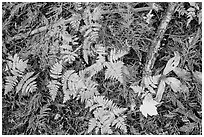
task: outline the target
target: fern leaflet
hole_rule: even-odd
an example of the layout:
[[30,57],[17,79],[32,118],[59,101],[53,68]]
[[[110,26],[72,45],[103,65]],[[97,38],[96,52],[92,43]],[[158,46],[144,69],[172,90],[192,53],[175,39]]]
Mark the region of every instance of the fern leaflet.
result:
[[53,101],[55,100],[59,87],[61,84],[56,80],[52,80],[52,82],[51,80],[47,86],[49,88],[49,92],[51,96]]
[[94,117],[95,118],[90,119],[89,123],[89,127],[88,132],[92,132],[95,128],[95,132],[97,130],[101,130],[101,133],[104,134],[112,134],[112,130],[111,127],[114,126],[125,132],[127,132],[127,128],[125,122],[125,116],[119,116],[127,109],[123,108],[120,108],[115,105],[112,100],[105,99],[105,97],[103,96],[96,96],[92,98],[94,99],[89,99],[86,103],[86,108],[89,107],[90,107],[90,111],[93,111]]
[[105,74],[105,79],[110,79],[108,78],[113,79],[115,79],[121,82],[122,84],[123,82],[123,62],[121,61],[116,62],[112,63],[114,62],[106,62],[105,64],[107,68]]
[[52,67],[50,71],[51,71],[50,76],[55,79],[61,78],[62,70],[62,66],[61,62],[59,63],[55,63]]
[[17,76],[8,76],[6,77],[5,90],[4,94],[6,95],[8,92],[12,91],[17,84],[18,83]]

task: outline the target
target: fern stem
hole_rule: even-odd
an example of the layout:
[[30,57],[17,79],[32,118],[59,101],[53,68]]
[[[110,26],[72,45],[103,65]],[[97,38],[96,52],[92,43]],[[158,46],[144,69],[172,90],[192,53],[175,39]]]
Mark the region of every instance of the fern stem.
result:
[[148,55],[146,59],[146,62],[144,72],[143,74],[146,76],[148,76],[152,74],[152,69],[154,65],[156,58],[156,56],[160,47],[160,43],[163,37],[169,23],[171,19],[174,12],[175,8],[177,5],[177,3],[173,2],[174,3],[170,3],[166,12],[166,14],[162,21],[161,22],[159,27],[157,33],[156,37],[155,37],[152,45],[149,50]]

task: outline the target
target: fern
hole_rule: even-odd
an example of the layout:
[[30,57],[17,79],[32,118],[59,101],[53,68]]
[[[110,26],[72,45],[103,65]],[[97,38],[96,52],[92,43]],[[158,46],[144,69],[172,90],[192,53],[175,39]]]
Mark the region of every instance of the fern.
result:
[[75,14],[71,14],[73,15],[67,20],[71,25],[74,30],[78,31],[79,29],[80,21],[82,18],[80,14],[74,13]]
[[5,90],[4,95],[8,94],[8,92],[12,91],[17,84],[18,83],[17,76],[8,76],[6,77]]
[[115,49],[114,49],[112,50],[111,51],[109,59],[109,62],[106,62],[104,63],[107,68],[107,69],[105,73],[105,78],[107,79],[111,78],[109,79],[115,79],[121,82],[122,84],[123,82],[123,71],[124,63],[122,61],[118,61],[119,57],[120,58],[126,54],[128,53],[125,51],[118,51],[117,53]]
[[78,55],[76,53],[72,52],[70,51],[72,51],[72,47],[69,45],[64,45],[60,46],[62,58],[62,61],[66,63],[66,62],[70,63],[74,63],[72,62],[75,61],[75,60]]
[[35,79],[38,77],[35,76],[33,77],[32,77],[28,79],[27,80],[23,85],[22,88],[22,94],[25,95],[28,93],[31,93],[35,91],[36,89],[37,91],[37,85]]
[[[22,94],[22,95],[26,95],[28,93],[35,92],[33,91],[37,90],[37,85],[35,80],[37,77],[37,75],[32,77],[32,74],[33,76],[34,72],[29,72],[25,74],[24,75],[26,67],[27,69],[27,64],[28,60],[24,61],[23,60],[19,58],[17,54],[16,53],[12,59],[12,63],[8,64],[9,68],[10,66],[11,72],[13,76],[8,76],[6,77],[5,90],[5,94],[6,94],[11,91],[15,88],[17,88],[16,89],[15,93],[19,93],[20,90]],[[17,80],[20,79],[20,82]]]
[[76,73],[74,73],[74,70],[67,70],[64,74],[62,78],[63,91],[65,96],[64,97],[64,102],[70,99],[70,96],[73,96],[73,98],[78,97],[77,99],[80,99],[81,97],[81,102],[83,102],[93,97],[94,96],[99,94],[97,88],[97,84],[89,79],[90,78],[85,78],[85,71],[81,71],[80,70],[79,75]]
[[120,50],[116,51],[115,47],[113,50],[112,48],[110,55],[110,59],[109,57],[110,62],[115,62],[119,59],[123,57],[123,56],[127,54],[127,51],[123,50]]
[[81,100],[81,102],[87,101],[89,99],[93,98],[95,96],[99,95],[97,88],[98,84],[91,80],[86,80],[84,83],[86,87],[86,88],[82,90],[79,92]]
[[49,90],[49,92],[51,96],[53,101],[55,100],[56,96],[60,86],[61,86],[61,83],[58,81],[61,80],[62,76],[62,71],[63,67],[61,63],[62,63],[61,61],[56,63],[51,67],[50,71],[50,75],[52,79],[51,82],[50,80],[47,86]]
[[62,66],[61,62],[57,63],[59,62],[55,63],[52,67],[50,71],[51,72],[50,75],[52,78],[57,79],[61,78],[62,72]]
[[17,93],[21,90],[23,94],[30,93],[28,92],[33,92],[37,89],[37,85],[35,79],[38,77],[36,77],[37,75],[33,77],[31,76],[35,73],[33,72],[29,72],[26,74],[25,75],[18,84],[16,88],[16,93]]
[[95,19],[97,19],[94,15],[98,12],[96,11],[92,13],[90,11],[90,7],[87,7],[84,12],[83,17],[83,21],[84,19],[85,24],[80,30],[81,33],[84,34],[84,39],[85,37],[83,44],[83,56],[86,63],[88,64],[88,55],[89,57],[92,53],[92,51],[90,49],[92,43],[97,43],[97,41],[99,38],[99,33],[101,26],[99,23],[94,22]]
[[84,59],[88,65],[88,56],[92,54],[91,48],[91,44],[94,43],[96,43],[99,38],[99,33],[101,26],[100,24],[96,23],[92,23],[92,24],[82,27],[82,29],[80,30],[83,34],[84,32],[84,39],[85,37],[83,44],[83,55]]
[[126,134],[127,130],[127,127],[126,126],[124,117],[119,117],[112,122],[112,126],[116,126],[116,128],[120,128],[119,129],[124,131]]
[[122,84],[123,82],[123,75],[122,71],[123,73],[122,68],[123,70],[122,66],[123,68],[123,62],[121,61],[119,61],[114,63],[110,62],[111,63],[107,62],[105,64],[107,68],[105,74],[105,79],[115,79],[121,82]]
[[62,79],[62,86],[64,87],[62,87],[64,95],[63,103],[64,102],[65,102],[70,99],[70,96],[73,95],[73,92],[69,89],[68,84],[69,79],[72,73],[73,75],[74,71],[75,70],[68,70],[63,74]]
[[47,86],[49,88],[49,92],[51,96],[53,101],[55,100],[59,87],[61,84],[56,80],[52,80],[52,82],[51,80]]
[[11,69],[11,73],[16,76],[22,77],[24,73],[26,68],[27,68],[27,64],[28,60],[24,61],[21,59],[19,57],[16,53],[12,59],[11,57],[12,63],[12,65],[9,65],[13,67],[9,69]]
[[105,99],[105,97],[103,96],[96,96],[92,99],[88,100],[86,104],[86,108],[89,107],[91,112],[92,110],[95,117],[90,119],[89,124],[88,133],[92,132],[93,130],[98,128],[99,129],[101,130],[101,134],[112,134],[112,130],[111,127],[114,126],[119,129],[124,131],[125,133],[127,132],[127,128],[125,122],[125,116],[121,116],[121,114],[127,109],[123,108],[120,108],[115,105],[112,100]]

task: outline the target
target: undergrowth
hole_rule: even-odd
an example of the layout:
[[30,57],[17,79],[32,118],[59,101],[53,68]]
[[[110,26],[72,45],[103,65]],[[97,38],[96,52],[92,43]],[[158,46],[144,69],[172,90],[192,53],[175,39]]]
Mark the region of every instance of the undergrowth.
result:
[[[202,3],[194,2],[164,3],[132,2],[77,2],[35,2],[31,3],[21,2],[2,2],[2,134],[7,135],[96,135],[106,134],[117,135],[202,135],[202,11]],[[164,34],[158,33],[162,25],[162,21],[166,18],[168,10],[171,5],[175,6],[170,19],[166,26]],[[154,59],[150,75],[146,76],[146,67],[152,54]],[[159,41],[159,47],[156,51],[154,45]],[[152,53],[153,49],[157,52]]]

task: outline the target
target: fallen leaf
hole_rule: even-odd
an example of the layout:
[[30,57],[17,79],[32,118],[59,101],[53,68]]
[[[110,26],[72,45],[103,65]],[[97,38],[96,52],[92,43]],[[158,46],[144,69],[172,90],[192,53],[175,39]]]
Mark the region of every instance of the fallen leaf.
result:
[[140,86],[130,86],[131,89],[136,93],[141,94],[143,92],[143,88]]
[[202,84],[202,72],[196,71],[194,72],[193,73],[193,77],[194,75],[195,80],[201,84]]
[[174,52],[174,54],[175,56],[170,59],[169,60],[166,65],[165,70],[164,68],[163,74],[166,75],[171,71],[177,67],[180,61],[180,56],[178,52]]
[[191,73],[187,71],[184,69],[178,68],[180,67],[175,67],[173,70],[177,76],[181,78],[186,81],[192,80],[191,79]]
[[147,114],[151,116],[159,114],[157,113],[157,109],[156,105],[160,104],[154,100],[153,99],[151,94],[149,92],[145,97],[143,101],[143,103],[140,107],[140,110],[145,117],[147,117]]
[[182,83],[180,82],[181,81],[173,77],[169,77],[165,79],[165,81],[169,86],[170,84],[170,86],[174,92],[177,92],[182,90],[181,85],[182,87]]
[[162,98],[163,94],[165,90],[165,81],[161,80],[160,84],[159,84],[156,96],[155,100],[158,102],[160,102]]

